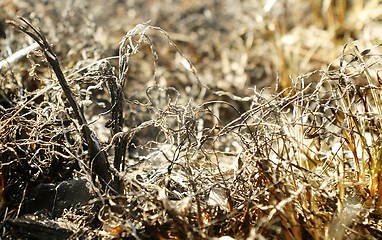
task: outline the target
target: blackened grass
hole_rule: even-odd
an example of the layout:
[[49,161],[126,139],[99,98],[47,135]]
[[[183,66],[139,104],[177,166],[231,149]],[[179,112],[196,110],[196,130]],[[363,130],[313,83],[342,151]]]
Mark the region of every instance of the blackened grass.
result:
[[108,162],[106,152],[101,149],[100,143],[95,133],[90,129],[88,125],[82,109],[76,100],[61,69],[60,64],[55,54],[43,33],[40,29],[32,24],[24,18],[20,17],[21,23],[13,21],[9,21],[9,23],[21,31],[28,35],[37,42],[42,49],[48,62],[55,73],[61,87],[73,110],[76,119],[81,127],[82,134],[88,146],[88,153],[90,161],[89,166],[92,172],[92,177],[94,181],[97,176],[104,190],[108,189],[114,191],[116,190],[115,182],[110,170],[110,166]]

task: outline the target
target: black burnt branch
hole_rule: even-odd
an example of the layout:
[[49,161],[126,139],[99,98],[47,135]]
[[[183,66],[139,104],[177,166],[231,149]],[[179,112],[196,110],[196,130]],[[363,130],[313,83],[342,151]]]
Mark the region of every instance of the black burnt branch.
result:
[[95,133],[90,129],[88,125],[82,109],[77,102],[73,93],[71,90],[61,69],[60,64],[54,52],[41,30],[37,27],[33,26],[30,22],[23,18],[20,18],[21,24],[13,21],[9,22],[9,23],[28,35],[36,41],[42,49],[48,62],[55,73],[61,87],[69,103],[73,110],[76,119],[80,125],[82,134],[88,146],[88,153],[90,160],[89,164],[92,172],[93,180],[97,175],[104,189],[110,188],[115,189],[115,186],[109,163],[108,162],[106,152],[101,149],[100,143]]
[[[111,96],[111,101],[112,105],[111,112],[111,118],[112,120],[110,124],[112,137],[120,135],[114,142],[114,168],[121,172],[125,170],[125,159],[127,147],[127,139],[123,132],[124,121],[123,112],[123,90],[122,86],[115,75],[113,69],[111,65],[108,61],[104,61],[101,65],[100,68],[102,75],[106,77]],[[119,193],[123,193],[121,182],[116,176],[115,183],[116,189]]]

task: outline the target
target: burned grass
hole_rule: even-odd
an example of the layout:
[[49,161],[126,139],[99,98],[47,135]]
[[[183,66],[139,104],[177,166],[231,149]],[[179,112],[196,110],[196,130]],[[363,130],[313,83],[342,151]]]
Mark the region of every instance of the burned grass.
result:
[[[56,3],[48,6],[36,5],[46,16],[55,15],[59,28],[50,28],[55,19],[29,21],[33,16],[22,3],[4,1],[3,6],[13,20],[4,32],[14,36],[7,39],[7,46],[16,46],[20,51],[1,61],[0,123],[1,191],[2,238],[57,239],[120,238],[133,239],[212,239],[228,237],[238,239],[379,239],[382,234],[380,227],[382,197],[381,172],[381,80],[380,75],[381,49],[371,41],[366,49],[356,42],[338,43],[345,35],[361,35],[362,27],[369,26],[366,20],[351,28],[345,13],[352,13],[354,18],[373,8],[375,1],[369,1],[361,6],[341,1],[320,7],[328,10],[327,18],[318,18],[313,1],[296,7],[314,11],[305,24],[316,23],[302,33],[317,33],[313,28],[322,25],[324,36],[330,37],[331,51],[341,44],[342,52],[335,61],[323,57],[320,39],[307,36],[305,44],[292,47],[289,40],[300,42],[299,33],[304,25],[293,26],[300,16],[294,15],[285,22],[283,17],[290,9],[286,6],[263,6],[262,11],[273,13],[271,9],[282,11],[277,18],[263,13],[249,15],[245,9],[234,9],[214,18],[211,14],[226,8],[223,4],[199,6],[195,4],[173,6],[176,14],[163,15],[167,11],[150,11],[153,22],[139,23],[120,35],[118,48],[103,45],[90,36],[107,30],[95,26],[101,19],[90,20],[83,13],[86,7],[79,7],[70,14],[61,14]],[[199,34],[200,39],[194,40],[184,33],[185,22]],[[9,14],[13,7],[22,9],[25,18],[15,19]],[[253,20],[234,30],[230,24],[239,23],[243,16]],[[240,20],[225,23],[223,19],[238,13],[242,13]],[[168,25],[174,34],[157,27],[156,21]],[[217,59],[222,64],[207,66],[208,58]],[[74,13],[82,17],[82,25],[75,21]],[[340,28],[331,29],[333,21],[341,23]],[[114,11],[125,6],[116,2]],[[210,29],[212,35],[202,34],[203,30]],[[27,44],[27,35],[35,41]],[[136,7],[148,6],[138,1]],[[202,21],[202,14],[210,25]],[[272,73],[277,68],[281,74]],[[298,75],[303,70],[308,74]]]

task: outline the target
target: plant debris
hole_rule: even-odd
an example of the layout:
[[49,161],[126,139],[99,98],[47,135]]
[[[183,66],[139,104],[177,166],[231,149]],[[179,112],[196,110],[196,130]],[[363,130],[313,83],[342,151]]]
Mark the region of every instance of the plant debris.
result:
[[[267,1],[263,4],[243,1],[239,4],[229,0],[213,4],[187,1],[182,3],[155,1],[136,1],[131,5],[122,1],[96,2],[58,1],[31,4],[20,1],[4,1],[0,3],[0,160],[0,204],[2,239],[91,239],[96,238],[155,239],[379,239],[382,235],[381,222],[382,212],[381,119],[382,115],[380,66],[382,62],[381,47],[370,27],[380,18],[378,1],[338,2],[296,1]],[[124,26],[124,18],[135,19]],[[369,11],[370,18],[362,18]]]

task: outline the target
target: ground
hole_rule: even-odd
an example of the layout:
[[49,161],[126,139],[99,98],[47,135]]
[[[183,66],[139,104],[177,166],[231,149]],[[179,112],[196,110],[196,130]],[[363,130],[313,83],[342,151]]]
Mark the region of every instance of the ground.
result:
[[381,139],[381,79],[379,73],[381,58],[380,40],[382,8],[377,0],[355,1],[338,0],[334,1],[271,0],[265,1],[158,1],[154,0],[120,1],[37,1],[2,0],[0,4],[0,206],[2,239],[89,239],[93,238],[160,239],[376,239],[382,238],[381,219],[382,190]]

